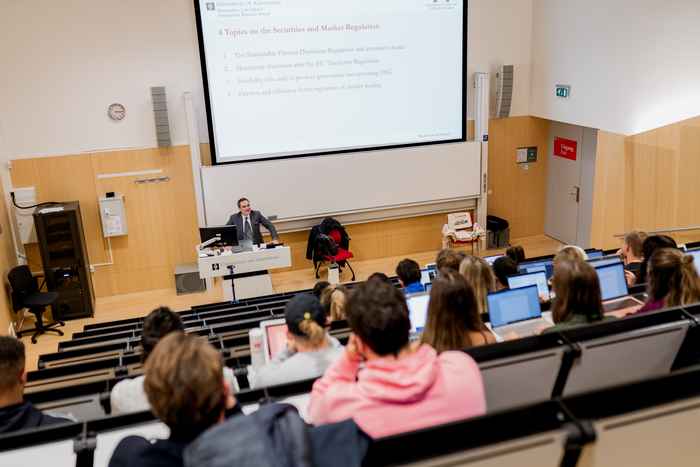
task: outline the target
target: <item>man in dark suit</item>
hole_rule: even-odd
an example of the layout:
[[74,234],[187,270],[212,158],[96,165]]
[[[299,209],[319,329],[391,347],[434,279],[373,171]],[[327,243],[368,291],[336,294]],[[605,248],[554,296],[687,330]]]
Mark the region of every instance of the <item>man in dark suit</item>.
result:
[[231,216],[226,225],[235,225],[237,228],[238,240],[249,240],[256,244],[262,244],[263,240],[259,225],[262,225],[270,232],[273,242],[278,243],[278,234],[273,224],[264,216],[258,211],[252,210],[249,200],[245,197],[238,200],[238,204],[239,212]]

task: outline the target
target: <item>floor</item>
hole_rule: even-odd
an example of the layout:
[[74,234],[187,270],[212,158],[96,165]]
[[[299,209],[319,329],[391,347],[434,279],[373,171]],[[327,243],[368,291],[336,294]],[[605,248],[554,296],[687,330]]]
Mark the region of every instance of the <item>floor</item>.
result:
[[[60,328],[65,333],[62,337],[50,334],[39,337],[37,344],[32,344],[29,336],[23,337],[27,351],[26,367],[28,371],[35,370],[38,357],[43,354],[56,352],[58,343],[64,340],[70,340],[72,334],[83,330],[84,325],[89,324],[143,316],[156,307],[166,305],[175,310],[183,310],[195,305],[222,301],[222,291],[219,286],[205,292],[178,296],[173,289],[167,289],[99,298],[96,304],[95,316],[91,318],[67,321],[65,326]],[[273,289],[277,292],[283,292],[311,288],[316,282],[311,266],[307,269],[272,274]],[[395,265],[406,256],[399,256],[352,262],[358,282],[364,280],[373,272],[383,272],[389,275],[395,275]],[[512,244],[518,244],[523,246],[528,257],[553,254],[562,243],[542,235],[512,240]],[[407,255],[422,265],[434,262],[437,250]],[[482,257],[502,253],[504,249],[482,251]],[[340,280],[350,281],[350,272],[346,269]],[[23,327],[28,328],[33,326],[33,318],[28,318]],[[470,248],[465,249],[470,253]]]

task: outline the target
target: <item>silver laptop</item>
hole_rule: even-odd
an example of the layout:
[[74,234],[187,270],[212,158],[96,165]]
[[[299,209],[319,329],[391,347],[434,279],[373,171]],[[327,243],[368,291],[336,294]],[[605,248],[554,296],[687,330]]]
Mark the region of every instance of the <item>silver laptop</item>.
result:
[[629,295],[627,284],[624,273],[624,265],[620,262],[610,264],[605,264],[599,265],[593,264],[599,279],[604,311],[606,313],[643,305],[641,301]]
[[694,265],[699,275],[700,273],[700,249],[690,249],[692,250],[688,250],[687,254],[693,256],[694,258]]
[[551,326],[552,322],[542,317],[537,285],[530,285],[519,288],[504,290],[487,295],[488,312],[490,321],[489,326],[501,341],[508,334],[513,332],[522,337],[532,335],[544,327]]
[[539,272],[526,273],[510,276],[508,278],[508,285],[510,289],[519,288],[532,285],[536,285],[538,289],[538,294],[543,301],[547,301],[550,300],[550,293],[546,275],[546,272],[542,271],[537,271]]

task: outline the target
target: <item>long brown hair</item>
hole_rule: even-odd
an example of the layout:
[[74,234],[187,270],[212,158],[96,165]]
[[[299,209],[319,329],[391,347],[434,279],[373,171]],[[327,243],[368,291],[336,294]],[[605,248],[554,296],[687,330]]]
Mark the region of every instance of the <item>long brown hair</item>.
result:
[[485,313],[487,310],[487,294],[495,290],[495,277],[493,271],[487,262],[481,258],[473,256],[466,256],[462,261],[459,268],[460,274],[465,277],[468,283],[472,287],[478,307],[479,313]]
[[675,306],[684,305],[700,301],[700,279],[696,270],[693,255],[684,255],[679,250],[670,248],[660,248],[653,253],[649,261],[648,292],[650,300],[664,300],[664,306]]
[[554,273],[552,281],[553,289],[556,297],[552,305],[552,316],[555,323],[559,323],[567,321],[575,315],[585,316],[588,322],[602,321],[604,312],[602,307],[601,290],[598,277],[593,267],[586,262],[578,259],[569,259],[559,258],[554,263]]
[[444,271],[432,283],[426,326],[422,335],[421,342],[431,345],[439,353],[450,350],[460,350],[474,345],[468,332],[484,332],[486,328],[481,319],[475,296],[472,287],[462,275],[452,271]]

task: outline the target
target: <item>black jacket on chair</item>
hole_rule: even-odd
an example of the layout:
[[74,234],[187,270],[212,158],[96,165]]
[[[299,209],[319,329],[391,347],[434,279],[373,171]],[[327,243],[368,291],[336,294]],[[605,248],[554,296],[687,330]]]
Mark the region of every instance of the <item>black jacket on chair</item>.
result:
[[338,221],[333,218],[329,217],[323,220],[320,224],[315,226],[311,229],[307,243],[306,259],[314,261],[314,265],[318,262],[323,260],[323,258],[317,256],[317,241],[320,234],[324,234],[326,235],[333,230],[338,230],[341,234],[341,240],[338,246],[339,247],[345,250],[349,250],[349,244],[350,238],[345,229]]

